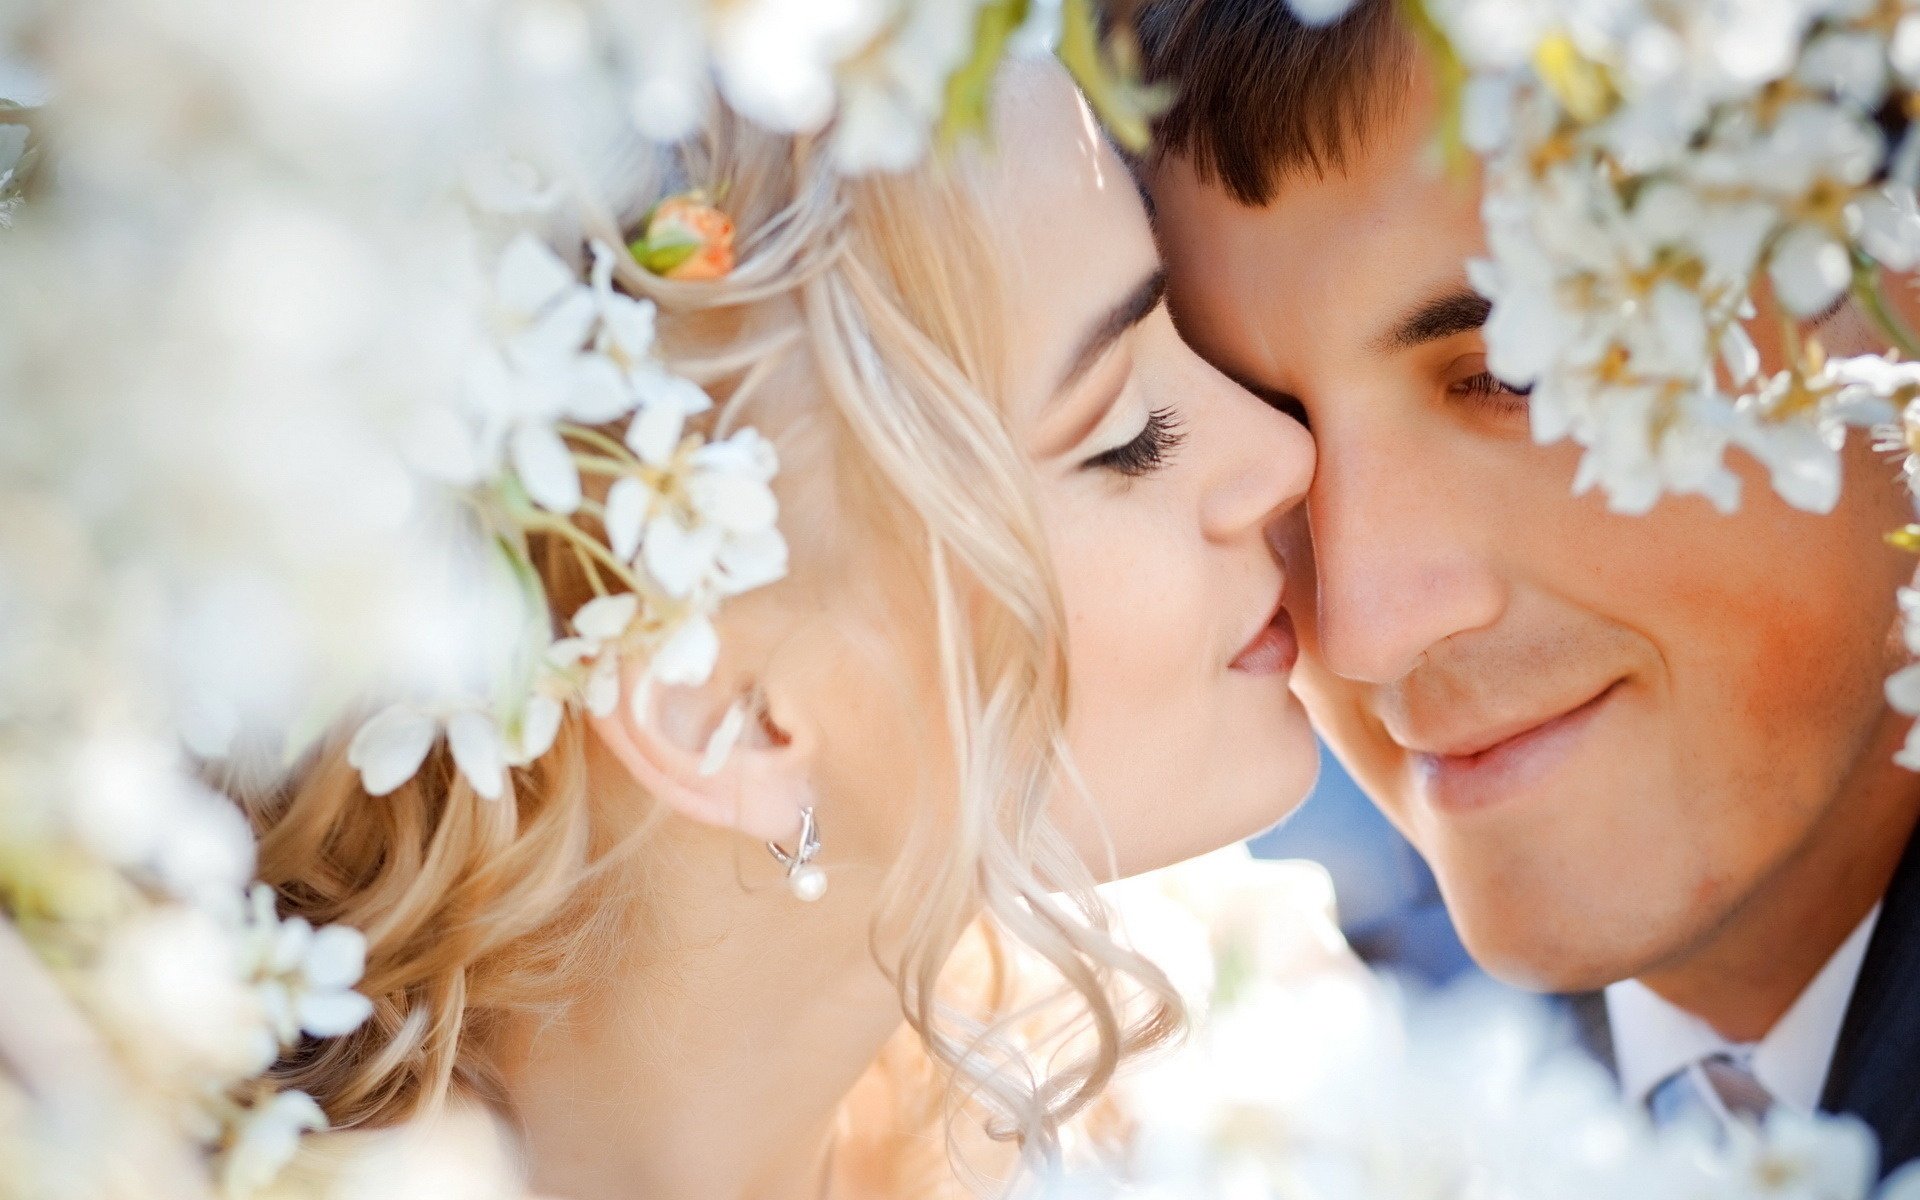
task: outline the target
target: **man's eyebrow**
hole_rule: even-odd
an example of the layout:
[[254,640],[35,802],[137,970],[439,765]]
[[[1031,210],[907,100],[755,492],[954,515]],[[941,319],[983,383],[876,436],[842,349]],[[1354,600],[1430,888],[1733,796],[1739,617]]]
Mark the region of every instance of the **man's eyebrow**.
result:
[[1411,349],[1484,327],[1491,310],[1491,301],[1464,285],[1460,285],[1415,306],[1388,330],[1373,340],[1372,347],[1382,353]]
[[1068,391],[1105,353],[1118,339],[1152,313],[1164,299],[1167,281],[1167,271],[1162,266],[1145,278],[1121,301],[1105,314],[1090,328],[1072,357],[1055,392]]

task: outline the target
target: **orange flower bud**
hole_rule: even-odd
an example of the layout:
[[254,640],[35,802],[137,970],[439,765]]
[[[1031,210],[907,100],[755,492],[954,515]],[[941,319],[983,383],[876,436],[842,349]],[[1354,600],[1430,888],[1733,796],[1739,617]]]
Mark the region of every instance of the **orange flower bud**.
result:
[[648,270],[668,279],[694,281],[721,279],[734,269],[734,224],[727,215],[708,203],[704,194],[697,191],[674,196],[660,202],[649,215],[640,238],[630,246],[637,261]]

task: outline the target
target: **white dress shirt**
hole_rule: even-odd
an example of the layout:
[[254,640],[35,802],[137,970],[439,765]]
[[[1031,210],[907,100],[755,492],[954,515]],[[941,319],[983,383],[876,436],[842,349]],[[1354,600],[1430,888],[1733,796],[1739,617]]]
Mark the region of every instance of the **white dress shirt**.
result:
[[1711,1054],[1726,1053],[1751,1072],[1776,1101],[1805,1114],[1817,1109],[1844,1019],[1880,909],[1877,903],[1764,1037],[1755,1043],[1733,1043],[1719,1034],[1703,1020],[1673,1005],[1636,980],[1623,981],[1605,988],[1605,1000],[1612,1033],[1615,1062],[1625,1098],[1644,1105],[1653,1089],[1675,1072]]

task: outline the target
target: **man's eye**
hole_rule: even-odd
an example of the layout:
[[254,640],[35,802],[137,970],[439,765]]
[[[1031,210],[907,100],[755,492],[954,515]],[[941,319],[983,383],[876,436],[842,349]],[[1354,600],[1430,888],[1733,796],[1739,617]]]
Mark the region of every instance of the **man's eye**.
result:
[[1482,371],[1450,385],[1450,391],[1497,411],[1516,412],[1526,409],[1531,387],[1518,387],[1506,383],[1487,371]]

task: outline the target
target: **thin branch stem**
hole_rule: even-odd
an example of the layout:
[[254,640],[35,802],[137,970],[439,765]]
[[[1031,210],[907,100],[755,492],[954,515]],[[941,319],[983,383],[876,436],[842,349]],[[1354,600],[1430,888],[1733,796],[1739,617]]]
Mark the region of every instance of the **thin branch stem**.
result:
[[570,422],[559,424],[558,429],[564,436],[576,438],[593,446],[611,456],[617,461],[630,462],[637,467],[638,461],[628,447],[595,428]]
[[1867,314],[1905,359],[1920,359],[1920,338],[1889,303],[1885,291],[1885,276],[1880,267],[1864,254],[1856,252],[1854,256],[1853,294]]
[[617,478],[633,475],[638,466],[603,456],[575,453],[572,458],[579,469],[591,474]]
[[595,559],[586,553],[577,542],[569,540],[568,544],[588,581],[591,588],[597,597],[605,597],[608,592],[598,564]]
[[648,599],[653,599],[652,592],[627,564],[622,563],[608,548],[569,521],[536,510],[523,516],[522,520],[530,528],[544,529],[564,537],[578,549],[592,556],[629,590]]

